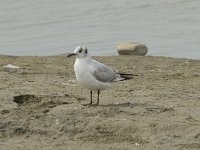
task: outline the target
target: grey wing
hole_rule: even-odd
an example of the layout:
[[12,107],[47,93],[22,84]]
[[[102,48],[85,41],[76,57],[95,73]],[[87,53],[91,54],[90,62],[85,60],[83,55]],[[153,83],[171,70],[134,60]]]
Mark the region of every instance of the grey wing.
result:
[[93,72],[92,71],[93,75],[98,81],[103,82],[112,82],[118,75],[119,77],[119,75],[105,65],[96,61],[97,60],[92,60],[92,64],[93,70],[92,68]]

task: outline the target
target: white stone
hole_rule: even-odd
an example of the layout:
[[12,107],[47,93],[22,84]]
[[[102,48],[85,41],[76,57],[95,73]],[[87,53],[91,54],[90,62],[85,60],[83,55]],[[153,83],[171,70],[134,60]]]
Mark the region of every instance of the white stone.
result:
[[128,42],[130,43],[121,43],[117,44],[117,48],[119,55],[139,55],[143,56],[146,55],[147,51],[148,52],[147,46],[146,48],[146,45],[133,42]]

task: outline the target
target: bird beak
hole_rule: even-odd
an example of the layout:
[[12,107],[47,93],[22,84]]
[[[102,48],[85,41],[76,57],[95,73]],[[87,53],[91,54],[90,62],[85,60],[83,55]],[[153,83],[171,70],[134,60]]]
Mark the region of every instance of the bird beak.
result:
[[71,53],[66,56],[69,57],[76,55],[75,53]]

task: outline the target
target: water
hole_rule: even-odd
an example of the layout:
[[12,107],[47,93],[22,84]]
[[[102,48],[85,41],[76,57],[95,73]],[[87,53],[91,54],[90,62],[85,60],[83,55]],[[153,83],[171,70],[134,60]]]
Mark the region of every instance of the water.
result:
[[70,52],[78,45],[86,45],[93,55],[117,55],[116,46],[118,42],[124,42],[129,41],[145,43],[149,49],[148,55],[176,57],[183,57],[187,58],[200,59],[200,1],[194,0],[123,0],[102,0],[100,1],[90,0],[19,0],[0,0],[0,54],[23,55],[52,55]]

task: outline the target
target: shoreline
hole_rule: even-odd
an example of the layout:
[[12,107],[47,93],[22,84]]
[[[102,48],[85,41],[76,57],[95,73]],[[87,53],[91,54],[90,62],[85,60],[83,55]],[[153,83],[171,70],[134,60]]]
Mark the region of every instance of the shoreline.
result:
[[[154,56],[94,56],[95,59],[106,64],[116,71],[136,74],[139,75],[130,80],[113,84],[113,88],[102,92],[100,99],[100,106],[96,107],[86,107],[81,104],[89,102],[89,91],[81,87],[75,83],[75,77],[73,69],[75,58],[66,58],[66,53],[58,56],[5,56],[0,55],[0,123],[0,147],[5,150],[20,148],[22,150],[31,149],[41,149],[45,150],[54,149],[81,149],[98,150],[103,149],[107,150],[114,149],[146,149],[150,150],[159,149],[200,149],[199,125],[200,119],[199,113],[200,99],[200,64],[200,60]],[[20,67],[18,71],[14,73],[8,73],[3,70],[3,66],[7,64],[12,64]],[[96,98],[96,94],[94,94],[94,101]]]
[[[68,56],[66,55],[70,53],[60,53],[62,54],[48,55],[14,55],[0,54],[0,57],[49,57],[64,56]],[[196,60],[198,60],[196,61],[200,60],[200,58],[194,58],[178,57],[165,56],[159,55],[148,55],[148,54],[144,56],[130,55],[125,55],[123,56],[132,57],[130,56],[135,57],[156,57],[165,58],[180,59]],[[124,55],[120,55],[118,54],[116,55],[92,55],[92,57],[111,57],[122,56]]]

